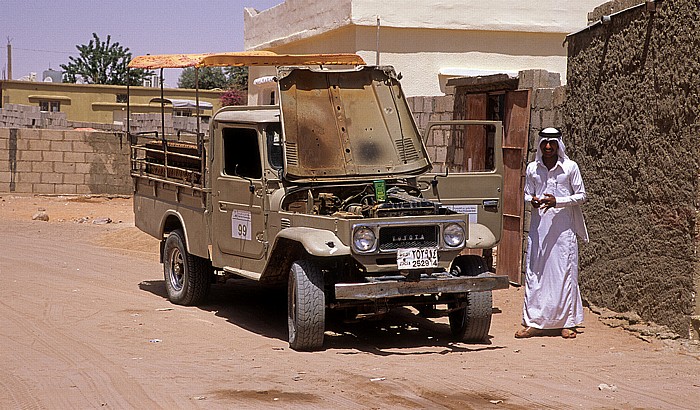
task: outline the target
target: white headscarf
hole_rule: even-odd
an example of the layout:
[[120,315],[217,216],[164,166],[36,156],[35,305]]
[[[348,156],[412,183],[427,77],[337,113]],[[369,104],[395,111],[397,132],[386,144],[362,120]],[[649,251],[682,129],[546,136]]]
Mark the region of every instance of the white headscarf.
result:
[[[569,159],[565,151],[565,145],[561,137],[562,135],[558,129],[549,127],[540,131],[536,154],[536,161],[542,163],[542,155],[541,146],[543,141],[556,141],[558,145],[558,152],[559,160],[563,162]],[[589,238],[585,222],[581,208],[579,205],[575,205],[573,211],[573,230],[585,243],[589,242]]]
[[565,149],[565,145],[561,137],[562,135],[560,131],[555,128],[550,127],[544,129],[539,132],[539,138],[536,151],[536,161],[542,162],[542,152],[541,148],[542,142],[547,141],[553,141],[557,142],[558,146],[558,156],[562,162],[563,161],[570,158],[566,154]]

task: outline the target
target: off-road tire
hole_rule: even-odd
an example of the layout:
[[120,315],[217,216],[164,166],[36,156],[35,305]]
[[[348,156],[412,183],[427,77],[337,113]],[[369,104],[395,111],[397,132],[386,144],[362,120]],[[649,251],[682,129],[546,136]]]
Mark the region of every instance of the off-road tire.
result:
[[323,274],[317,265],[307,260],[300,260],[293,263],[290,269],[288,283],[288,316],[289,344],[292,349],[299,351],[310,351],[322,349],[325,327],[325,298]]
[[190,306],[202,303],[207,295],[211,284],[211,266],[208,260],[189,254],[186,250],[183,231],[175,230],[170,233],[165,241],[163,259],[165,285],[168,298],[174,304]]
[[[449,317],[449,321],[452,334],[457,340],[468,342],[482,342],[487,341],[490,328],[492,313],[492,291],[485,291],[483,292],[469,292],[455,303],[447,304],[450,310]],[[450,271],[457,276],[477,276],[488,271],[485,262],[481,257],[473,255],[467,255],[456,258]],[[458,308],[460,305],[465,307]]]

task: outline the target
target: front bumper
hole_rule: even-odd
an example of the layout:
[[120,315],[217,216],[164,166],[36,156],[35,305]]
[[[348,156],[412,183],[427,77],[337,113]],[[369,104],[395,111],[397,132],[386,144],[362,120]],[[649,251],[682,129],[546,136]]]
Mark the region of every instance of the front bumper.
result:
[[335,298],[339,300],[347,300],[351,299],[358,300],[389,298],[427,294],[448,293],[462,293],[488,291],[499,289],[506,289],[510,286],[508,276],[500,276],[488,273],[477,276],[471,277],[462,276],[458,277],[423,277],[418,281],[411,281],[403,279],[379,280],[363,283],[345,283],[335,284]]

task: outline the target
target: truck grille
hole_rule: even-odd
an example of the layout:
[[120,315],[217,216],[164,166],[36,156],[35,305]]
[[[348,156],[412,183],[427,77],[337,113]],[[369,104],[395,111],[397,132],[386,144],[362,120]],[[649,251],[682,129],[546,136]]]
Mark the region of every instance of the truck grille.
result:
[[404,226],[400,227],[388,227],[380,228],[379,235],[379,251],[393,250],[401,248],[422,247],[433,247],[438,246],[438,240],[439,226]]

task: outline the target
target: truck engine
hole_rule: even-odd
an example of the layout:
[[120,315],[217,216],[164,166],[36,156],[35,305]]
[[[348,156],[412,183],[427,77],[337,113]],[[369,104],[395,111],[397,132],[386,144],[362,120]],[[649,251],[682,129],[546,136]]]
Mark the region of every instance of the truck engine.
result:
[[344,185],[326,185],[318,187],[300,189],[287,194],[282,204],[282,209],[293,212],[353,219],[427,215],[439,215],[454,214],[452,210],[443,207],[438,203],[423,198],[419,189],[413,185],[397,183],[385,190],[376,187],[382,185],[376,184]]

